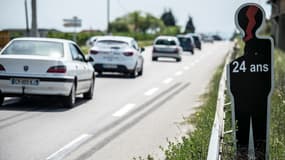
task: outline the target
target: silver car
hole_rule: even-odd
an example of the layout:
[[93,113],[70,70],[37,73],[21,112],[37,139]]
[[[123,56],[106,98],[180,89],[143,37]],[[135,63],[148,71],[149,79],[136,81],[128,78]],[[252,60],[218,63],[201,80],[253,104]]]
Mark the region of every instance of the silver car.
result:
[[152,59],[153,61],[157,61],[159,57],[163,57],[172,58],[176,59],[177,62],[180,62],[182,58],[181,55],[183,51],[181,47],[178,38],[174,36],[160,36],[155,39],[153,44]]

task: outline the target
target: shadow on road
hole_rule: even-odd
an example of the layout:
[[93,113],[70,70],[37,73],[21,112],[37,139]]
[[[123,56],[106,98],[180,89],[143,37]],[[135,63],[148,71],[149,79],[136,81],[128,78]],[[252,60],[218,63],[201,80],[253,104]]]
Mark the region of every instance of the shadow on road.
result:
[[89,101],[79,97],[76,99],[76,103],[74,107],[72,108],[64,108],[59,97],[39,97],[35,96],[37,97],[29,97],[15,98],[11,98],[5,99],[4,104],[0,107],[0,111],[17,111],[36,112],[62,112],[70,110],[80,106],[85,103]]
[[[135,79],[126,74],[122,74],[112,73],[105,73],[103,74],[98,74],[97,73],[96,78],[108,78],[123,79],[131,79],[129,80]],[[138,75],[136,78],[139,77]]]

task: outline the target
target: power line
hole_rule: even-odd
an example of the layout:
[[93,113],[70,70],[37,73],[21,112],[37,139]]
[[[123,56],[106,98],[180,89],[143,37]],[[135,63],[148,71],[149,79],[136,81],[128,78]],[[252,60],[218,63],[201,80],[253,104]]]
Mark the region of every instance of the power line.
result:
[[120,1],[122,0],[117,0],[117,2],[120,8],[126,12],[127,12],[127,13],[131,11],[125,7],[125,5]]

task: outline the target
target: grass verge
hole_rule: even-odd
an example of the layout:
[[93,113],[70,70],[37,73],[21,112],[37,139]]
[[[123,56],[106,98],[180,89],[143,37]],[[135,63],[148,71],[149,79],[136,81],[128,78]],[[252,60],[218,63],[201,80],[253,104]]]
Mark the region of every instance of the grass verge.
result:
[[192,125],[196,128],[193,132],[187,134],[187,136],[183,137],[181,142],[177,141],[178,142],[168,142],[168,146],[167,149],[163,149],[165,155],[167,160],[190,160],[207,159],[207,155],[208,147],[209,142],[216,109],[216,105],[218,93],[219,83],[222,73],[223,69],[223,65],[219,66],[210,83],[209,87],[208,92],[203,95],[202,98],[204,103],[200,106],[195,114],[190,116],[186,121]]
[[270,155],[271,159],[278,160],[284,160],[285,158],[285,62],[285,53],[280,51],[281,50],[276,50],[274,54],[275,84],[274,93],[273,91],[271,102],[271,116],[270,137]]
[[[270,119],[271,123],[270,130],[270,159],[275,160],[285,160],[285,62],[285,53],[279,50],[275,50],[274,55],[274,89],[271,100],[271,115]],[[231,134],[224,135],[224,142],[223,146],[222,159],[226,159],[228,160],[233,159],[233,139]],[[231,113],[230,111],[226,113],[225,130],[232,130],[231,117]],[[234,57],[238,57],[241,56],[243,45],[240,41],[239,49],[237,49]],[[227,109],[230,110],[230,106],[229,105]]]

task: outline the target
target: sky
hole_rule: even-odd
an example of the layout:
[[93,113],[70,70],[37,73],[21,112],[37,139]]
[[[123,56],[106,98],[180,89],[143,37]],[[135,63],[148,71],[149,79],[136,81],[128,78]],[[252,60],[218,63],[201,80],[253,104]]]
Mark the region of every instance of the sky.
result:
[[[118,17],[125,15],[130,12],[136,11],[140,11],[143,13],[150,13],[159,18],[166,9],[171,9],[177,21],[177,24],[184,28],[187,22],[189,16],[193,16],[193,21],[196,28],[196,32],[211,33],[218,33],[228,38],[235,30],[234,17],[235,12],[240,5],[247,2],[251,2],[260,4],[265,9],[267,17],[270,17],[271,9],[270,5],[266,4],[266,0],[110,0],[110,17],[111,21]],[[48,29],[51,28],[69,32],[73,31],[73,28],[65,28],[63,25],[63,19],[70,19],[75,16],[82,20],[82,27],[76,29],[78,31],[88,29],[96,29],[105,30],[107,25],[107,0],[37,0],[37,12],[38,28],[44,28]],[[0,0],[0,30],[10,28],[26,28],[24,0]],[[29,8],[28,9],[29,20],[31,24],[31,0],[27,0]]]

